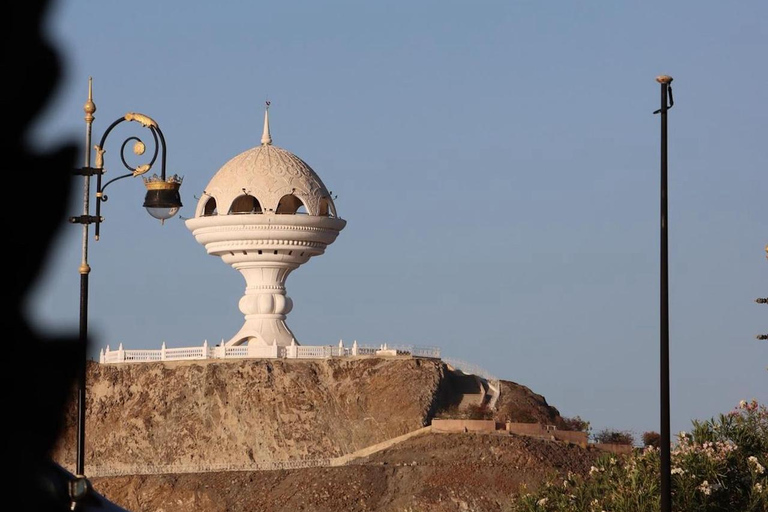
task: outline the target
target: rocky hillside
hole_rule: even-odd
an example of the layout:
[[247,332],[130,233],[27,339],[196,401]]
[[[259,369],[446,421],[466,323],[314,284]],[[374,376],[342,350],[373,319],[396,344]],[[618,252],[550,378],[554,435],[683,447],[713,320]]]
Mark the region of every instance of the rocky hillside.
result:
[[[86,470],[98,491],[116,503],[134,512],[229,511],[453,510],[502,511],[523,482],[534,487],[552,473],[585,472],[596,455],[594,450],[557,442],[498,433],[421,434],[346,466],[252,471],[255,462],[338,457],[428,426],[434,417],[492,417],[498,421],[531,421],[562,425],[558,411],[526,386],[501,380],[501,396],[492,412],[484,408],[481,398],[489,387],[474,376],[465,375],[439,360],[412,358],[362,358],[350,359],[300,360],[226,360],[104,365],[91,363],[88,368],[86,436]],[[54,452],[54,459],[70,469],[74,466],[75,406],[66,419],[66,428]],[[173,470],[171,474],[136,475],[150,465]],[[223,464],[241,468],[236,471],[210,471]]]
[[[220,464],[303,457],[327,457],[341,455],[421,427],[427,422],[444,378],[445,368],[437,362],[417,359],[390,361],[379,359],[329,359],[316,361],[286,360],[254,360],[167,362],[112,365],[91,364],[88,369],[86,440],[86,464],[115,467],[151,463],[160,465],[198,463]],[[73,414],[67,421],[67,430],[54,456],[68,466],[74,459],[74,418]]]
[[503,380],[500,382],[501,388],[500,397],[496,405],[494,416],[498,422],[502,423],[506,421],[528,423],[539,423],[549,425],[554,425],[560,429],[565,429],[566,426],[558,410],[554,407],[549,405],[543,396],[535,393],[527,387],[517,383]]
[[[465,393],[475,393],[479,390],[467,390],[466,378],[438,360],[411,358],[362,358],[315,360],[248,360],[167,362],[109,365],[90,363],[88,370],[86,437],[86,464],[116,469],[145,464],[165,465],[194,464],[247,464],[254,461],[333,457],[345,454],[426,426],[436,414],[456,408]],[[502,381],[502,397],[498,404],[498,421],[524,416],[553,422],[560,416],[542,397],[517,384]],[[75,414],[74,407],[53,458],[70,468],[74,460]]]

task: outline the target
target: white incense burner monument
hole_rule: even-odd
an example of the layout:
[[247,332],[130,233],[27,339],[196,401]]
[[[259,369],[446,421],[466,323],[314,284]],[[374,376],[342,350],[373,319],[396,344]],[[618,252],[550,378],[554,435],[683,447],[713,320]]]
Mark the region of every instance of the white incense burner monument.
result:
[[287,314],[292,310],[293,302],[286,294],[285,283],[289,274],[312,257],[321,255],[346,225],[346,221],[338,217],[332,197],[319,177],[308,164],[292,153],[273,145],[269,127],[269,111],[266,107],[261,145],[249,149],[229,160],[211,179],[197,204],[194,217],[185,221],[187,228],[210,255],[217,256],[242,274],[246,282],[245,293],[239,302],[239,308],[246,318],[243,327],[224,344],[234,346],[245,344],[259,346],[270,345],[287,346],[298,342],[285,322]]

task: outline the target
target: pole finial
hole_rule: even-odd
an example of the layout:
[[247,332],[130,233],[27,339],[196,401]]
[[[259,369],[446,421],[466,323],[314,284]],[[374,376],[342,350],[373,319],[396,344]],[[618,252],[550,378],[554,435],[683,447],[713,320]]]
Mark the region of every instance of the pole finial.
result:
[[267,100],[266,102],[265,109],[264,125],[263,132],[261,140],[262,145],[271,145],[272,141],[269,125],[269,115],[268,113],[271,102]]
[[672,83],[673,79],[671,76],[667,75],[660,75],[656,77],[656,81],[662,84],[667,84]]
[[95,103],[93,102],[93,98],[92,77],[89,77],[88,86],[88,99],[84,105],[85,119],[90,124],[94,119],[94,113],[96,109]]

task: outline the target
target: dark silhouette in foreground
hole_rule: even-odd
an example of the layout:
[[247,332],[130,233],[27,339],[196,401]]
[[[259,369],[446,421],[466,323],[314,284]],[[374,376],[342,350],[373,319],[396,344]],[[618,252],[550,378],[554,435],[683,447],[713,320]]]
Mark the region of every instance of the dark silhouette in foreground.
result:
[[[68,143],[42,152],[34,149],[29,139],[31,126],[53,95],[63,70],[61,58],[43,33],[43,25],[51,2],[47,0],[34,0],[13,3],[7,11],[15,30],[5,32],[4,64],[6,92],[3,96],[3,112],[7,123],[15,126],[2,137],[11,159],[5,173],[6,235],[11,244],[6,246],[6,259],[11,276],[11,310],[8,315],[11,336],[4,344],[6,369],[3,373],[6,429],[5,440],[7,458],[4,499],[4,510],[56,511],[71,510],[70,485],[73,475],[52,460],[50,454],[62,428],[63,418],[77,374],[85,363],[86,343],[80,341],[76,333],[51,336],[37,332],[24,313],[29,293],[42,271],[56,233],[66,221],[77,154],[75,143]],[[76,508],[84,511],[107,510],[123,510],[93,491]],[[21,362],[33,372],[19,372]],[[77,300],[77,291],[73,289],[73,299]]]

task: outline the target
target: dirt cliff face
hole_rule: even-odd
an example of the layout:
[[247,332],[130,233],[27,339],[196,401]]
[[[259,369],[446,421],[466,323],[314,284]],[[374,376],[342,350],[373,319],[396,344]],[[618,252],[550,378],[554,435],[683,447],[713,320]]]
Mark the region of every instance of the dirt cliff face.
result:
[[192,510],[210,512],[362,512],[366,511],[387,512],[419,511],[424,512],[505,512],[525,484],[531,491],[553,475],[586,474],[598,455],[597,451],[566,444],[512,435],[458,433],[422,435],[349,466],[278,471],[214,473],[93,478],[95,488],[113,501],[134,512],[187,512]]
[[[198,463],[235,464],[255,461],[309,457],[315,458],[339,456],[425,426],[435,408],[446,369],[440,360],[362,358],[303,361],[291,360],[257,360],[170,362],[110,365],[91,364],[87,371],[86,464],[116,468],[147,464],[161,465]],[[56,448],[53,458],[70,468],[74,461],[75,411],[73,407],[63,436]]]

